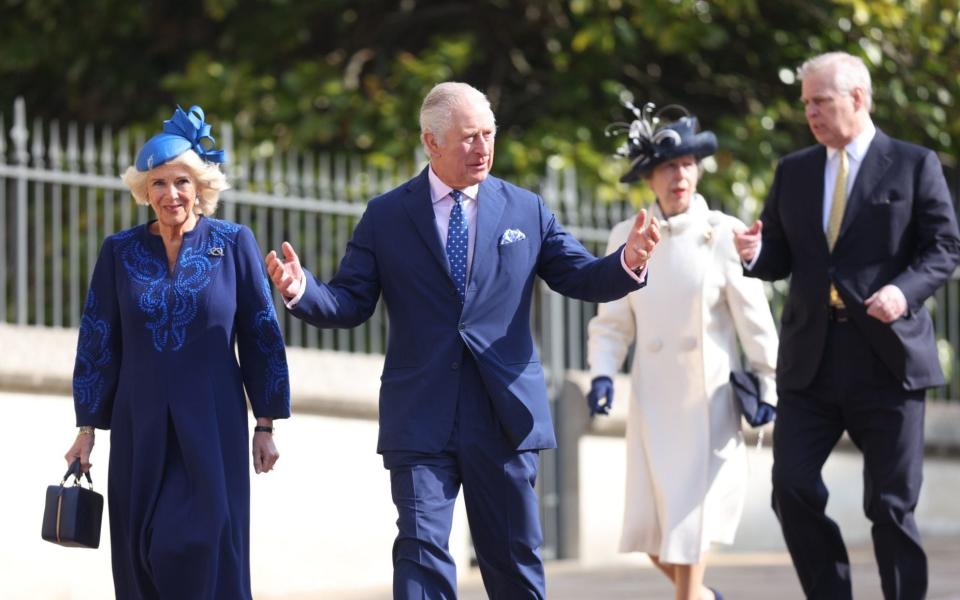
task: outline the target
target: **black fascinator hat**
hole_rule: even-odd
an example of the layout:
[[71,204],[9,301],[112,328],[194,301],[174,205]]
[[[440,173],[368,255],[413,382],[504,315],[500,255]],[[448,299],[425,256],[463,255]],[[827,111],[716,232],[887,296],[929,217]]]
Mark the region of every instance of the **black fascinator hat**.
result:
[[[617,149],[617,154],[631,161],[628,171],[619,179],[624,183],[634,182],[644,176],[661,163],[681,156],[692,155],[699,160],[714,153],[718,146],[716,136],[710,131],[699,132],[698,120],[680,105],[669,105],[657,110],[654,104],[648,102],[640,110],[628,100],[623,103],[636,117],[632,122],[619,122],[608,125],[604,133],[609,136],[627,132],[629,138]],[[680,118],[669,122],[663,117],[667,111],[681,113]]]

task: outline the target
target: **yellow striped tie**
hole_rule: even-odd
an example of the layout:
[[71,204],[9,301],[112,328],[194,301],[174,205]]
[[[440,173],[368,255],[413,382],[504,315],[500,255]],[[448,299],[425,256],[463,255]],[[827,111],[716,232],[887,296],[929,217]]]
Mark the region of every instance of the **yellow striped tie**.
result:
[[832,252],[838,237],[846,203],[846,191],[848,172],[848,164],[847,155],[844,148],[839,149],[839,164],[832,196],[832,201],[827,228],[827,235],[828,247]]

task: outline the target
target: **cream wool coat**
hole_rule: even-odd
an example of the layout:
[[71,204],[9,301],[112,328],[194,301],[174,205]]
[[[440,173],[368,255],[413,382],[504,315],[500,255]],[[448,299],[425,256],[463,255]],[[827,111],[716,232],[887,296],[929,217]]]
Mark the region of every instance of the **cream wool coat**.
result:
[[[598,315],[589,323],[588,354],[592,377],[617,374],[632,342],[637,341],[632,364],[626,437],[627,445],[626,501],[620,550],[646,552],[672,564],[696,564],[712,542],[731,544],[743,510],[747,480],[747,463],[739,417],[729,385],[730,370],[741,369],[738,336],[751,370],[759,374],[765,402],[776,404],[774,379],[778,338],[761,280],[745,278],[733,241],[732,228],[742,225],[737,219],[709,209],[701,195],[695,195],[687,212],[665,220],[657,205],[651,210],[661,223],[662,239],[649,261],[649,285],[619,300],[599,305]],[[606,252],[612,252],[626,241],[632,219],[614,226]],[[618,399],[625,400],[629,390],[616,390]]]

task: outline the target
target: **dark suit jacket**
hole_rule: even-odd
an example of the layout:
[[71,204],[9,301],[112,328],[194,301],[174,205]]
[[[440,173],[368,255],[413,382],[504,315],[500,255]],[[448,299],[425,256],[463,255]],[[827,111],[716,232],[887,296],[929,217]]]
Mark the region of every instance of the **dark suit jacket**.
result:
[[[823,228],[823,176],[827,149],[820,144],[791,154],[780,160],[761,218],[763,222],[762,248],[756,264],[746,274],[771,281],[791,276],[789,294],[783,310],[778,363],[778,387],[797,391],[809,385],[816,373],[827,335],[829,284],[833,280],[848,309],[851,319],[871,343],[875,352],[909,391],[943,384],[931,318],[923,303],[951,275],[960,257],[960,241],[955,213],[939,160],[931,150],[890,138],[878,130],[865,156],[849,196],[838,240],[831,254]],[[894,284],[905,294],[909,314],[888,325],[867,315],[863,301],[885,284]]]
[[[478,194],[477,239],[462,311],[435,222],[426,168],[419,176],[371,201],[355,230],[336,275],[327,285],[309,274],[306,293],[291,312],[318,327],[354,327],[371,316],[382,291],[389,317],[389,337],[380,392],[380,429],[378,451],[439,452],[449,439],[454,420],[464,347],[472,354],[505,434],[518,450],[556,447],[543,372],[530,331],[531,299],[536,275],[561,294],[593,302],[614,300],[640,287],[622,268],[619,252],[598,260],[563,229],[538,196],[490,175],[480,185]],[[507,244],[499,243],[506,229],[520,230],[526,238]]]

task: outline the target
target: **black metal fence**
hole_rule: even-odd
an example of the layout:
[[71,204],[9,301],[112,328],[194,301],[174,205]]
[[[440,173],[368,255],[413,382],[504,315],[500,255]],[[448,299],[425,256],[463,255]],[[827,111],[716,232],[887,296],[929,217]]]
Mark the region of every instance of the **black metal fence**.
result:
[[[0,301],[0,322],[59,327],[77,327],[86,288],[101,241],[108,234],[146,220],[147,209],[135,205],[119,177],[145,139],[141,133],[52,122],[28,121],[24,101],[16,102],[11,120],[0,111]],[[423,157],[414,157],[402,167],[387,169],[355,156],[316,155],[309,152],[265,153],[262,146],[233,148],[232,126],[225,124],[219,139],[232,157],[228,172],[233,189],[224,193],[219,215],[250,226],[263,249],[278,248],[283,240],[294,240],[304,263],[326,280],[333,275],[353,228],[368,199],[397,185],[423,167]],[[564,226],[596,254],[603,253],[611,226],[635,213],[633,206],[599,199],[595,189],[579,180],[576,169],[557,160],[550,163],[538,189]],[[544,286],[538,287],[534,311],[537,338],[548,370],[586,369],[586,326],[597,306],[557,297]],[[384,353],[388,326],[381,306],[367,323],[351,330],[318,330],[286,314],[277,295],[278,312],[288,345],[361,353]],[[949,384],[931,392],[934,397],[960,399],[960,279],[956,276],[927,302],[935,321],[941,360]],[[778,318],[787,282],[767,286],[773,311]],[[960,195],[960,169],[947,169],[955,199]]]

